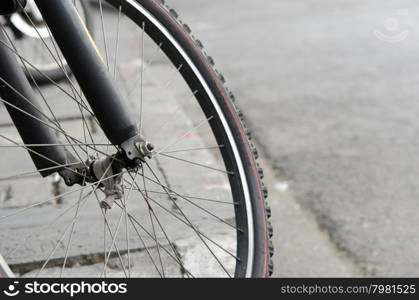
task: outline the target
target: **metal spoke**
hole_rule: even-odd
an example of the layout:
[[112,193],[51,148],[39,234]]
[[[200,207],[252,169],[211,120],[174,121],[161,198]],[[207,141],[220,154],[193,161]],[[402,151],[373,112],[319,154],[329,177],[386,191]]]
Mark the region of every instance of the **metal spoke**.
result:
[[[77,140],[70,136],[60,128],[57,128],[50,124],[45,121],[41,120],[41,119],[36,117],[22,109],[2,99],[0,99],[0,103],[1,102],[19,111],[32,118],[50,128],[57,132],[61,133],[65,136],[70,138],[71,140],[75,141]],[[34,151],[25,146],[22,147],[26,149],[29,151],[34,152]],[[0,76],[0,82],[1,80],[4,84],[5,83],[3,79]],[[83,162],[84,164],[84,162],[80,157],[81,162]],[[3,136],[1,136],[5,139],[8,139]],[[17,143],[15,143],[13,144],[17,145]],[[81,148],[82,147],[79,147],[83,150],[85,150]],[[43,114],[42,111],[41,114]],[[73,149],[75,148],[73,147],[72,147]],[[37,109],[35,106],[34,107]],[[67,140],[70,142],[68,139]]]
[[[6,105],[11,107],[25,114],[52,129],[55,131],[60,133],[74,141],[78,141],[76,139],[68,135],[62,128],[58,128],[37,117],[36,117],[22,109],[14,105],[9,102],[2,99],[0,99],[0,101]],[[51,120],[37,107],[33,104],[24,96],[18,91],[9,84],[1,77],[0,76],[0,81],[7,85],[14,92],[36,109],[39,113],[49,121],[52,123],[56,124],[58,126],[55,122]],[[83,151],[84,149],[80,147]]]
[[[190,224],[172,212],[165,207],[160,204],[160,203],[149,196],[148,199],[169,214],[187,226],[193,229],[195,229]],[[226,249],[210,238],[198,229],[196,229],[199,234],[203,237],[234,258],[238,261],[240,261],[240,259],[232,253]],[[173,191],[173,190],[157,181],[150,178],[141,174],[139,175],[141,175],[151,182],[156,184],[160,186],[164,190],[166,195],[168,195],[171,200],[174,201],[172,197],[170,197],[170,193],[168,193],[168,191],[174,193],[180,197],[181,196]]]
[[[73,223],[67,245],[65,255],[64,261],[60,272],[60,278],[62,278],[63,273],[65,269],[69,252],[74,231],[76,223]],[[79,213],[80,205],[80,201],[82,198],[84,189],[83,191],[82,189],[79,196],[79,200],[77,202],[77,206],[75,214],[75,218],[77,218]],[[85,182],[85,180],[84,179],[83,186]]]
[[[30,22],[33,28],[36,32],[43,44],[47,49],[51,56],[60,68],[62,68],[61,67],[57,59],[54,55],[52,51],[48,46],[45,40],[42,36],[37,28],[37,27],[29,15],[24,8],[20,2],[19,3],[19,4],[28,21]],[[43,22],[44,26],[48,27],[45,22]],[[40,51],[41,54],[44,51]]]
[[94,117],[94,115],[92,111],[84,104],[80,102],[74,97],[70,95],[68,91],[64,90],[61,86],[42,71],[40,70],[17,52],[17,51],[12,48],[3,41],[0,41],[1,45],[6,47],[16,55],[17,55],[19,59],[24,61],[25,64],[29,65],[29,66],[47,79],[48,79],[49,83],[53,85],[59,89],[66,95],[74,101],[79,105],[93,117]]
[[164,87],[167,91],[172,84],[176,78],[177,76],[180,72],[183,66],[183,64],[181,64],[176,68],[175,68],[173,76],[164,86]]
[[[96,197],[101,212],[105,222],[106,228],[111,237],[112,240],[113,238],[113,237],[111,229],[108,221],[106,216],[106,212],[100,207],[100,201],[96,193],[94,193]],[[118,255],[119,260],[124,273],[126,278],[128,278],[124,264],[119,250],[116,244],[115,245],[115,249]]]
[[[24,147],[26,150],[48,161],[53,163],[54,165],[58,166],[62,166],[62,164],[60,164],[49,158],[30,148],[26,147]],[[66,167],[62,167],[76,174],[84,177],[84,175],[72,169]],[[1,134],[0,133],[0,137],[9,141],[10,142],[15,143],[10,139],[8,138]]]
[[115,81],[116,79],[116,74],[118,62],[119,43],[120,36],[120,32],[121,18],[122,6],[119,6],[118,13],[118,19],[117,30],[117,34],[115,48],[114,67],[114,72],[113,77]]
[[[184,224],[188,227],[192,229],[194,228],[186,221],[181,218],[165,207],[163,206],[157,201],[150,197],[148,199],[162,209],[167,213]],[[238,261],[240,261],[240,259],[232,253],[223,247],[218,243],[216,242],[201,231],[197,229],[197,231],[202,237],[206,239],[213,244],[232,257]]]
[[[82,187],[75,190],[66,192],[44,201],[33,204],[30,205],[16,212],[0,217],[0,222],[1,222],[6,219],[24,212],[32,208],[40,206],[47,203],[55,201],[58,199],[68,195],[79,191],[92,186],[96,185],[98,183],[93,183]],[[123,172],[104,178],[104,180],[110,179],[125,173],[129,171],[123,171]]]
[[168,145],[161,150],[157,152],[153,155],[155,156],[159,155],[164,152],[168,149],[172,147],[180,142],[190,134],[194,131],[198,129],[213,119],[213,116],[210,116],[210,117],[206,119],[188,131],[180,137],[174,142]]
[[[181,260],[177,252],[169,238],[168,235],[164,229],[162,225],[154,211],[148,200],[151,198],[148,198],[141,192],[139,187],[137,183],[135,183],[136,186],[146,203],[148,207],[149,211],[153,215],[163,234],[168,242],[170,247],[171,247],[173,252],[180,262]],[[129,175],[132,179],[132,174],[130,174]]]
[[174,150],[170,151],[162,152],[162,154],[169,154],[174,153],[187,152],[191,152],[205,150],[212,150],[219,149],[224,147],[224,145],[220,145],[218,146],[204,147],[196,148],[182,149],[178,150]]
[[[106,256],[106,239],[107,235],[106,228],[106,218],[105,216],[103,223],[103,238],[104,236],[103,243],[103,254],[105,258]],[[106,217],[106,211],[103,207],[102,211],[102,215],[103,213]],[[105,268],[104,275],[105,279],[107,277],[107,273]],[[104,264],[105,266],[105,262],[104,260]]]
[[113,144],[105,143],[101,144],[93,143],[75,143],[65,144],[59,143],[57,144],[27,144],[7,145],[0,145],[0,148],[6,148],[33,147],[52,147],[50,146],[59,147],[63,147],[82,146],[113,146]]
[[[162,184],[161,186],[168,196],[170,198],[178,211],[179,211],[195,232],[200,240],[201,240],[209,251],[210,252],[221,267],[228,276],[231,277],[230,273],[228,271],[219,259],[214,253],[213,251],[205,241],[201,234],[200,233],[185,214],[176,202],[171,198],[170,197],[170,194],[166,188],[165,187],[164,189]],[[160,181],[154,171],[148,166],[155,179],[160,183]]]
[[[25,111],[14,105],[0,98],[0,102],[4,103],[6,105],[11,106],[11,107],[36,120],[56,131],[68,137],[75,142],[84,144],[81,142],[77,139],[69,135],[65,132],[57,128],[38,118]],[[30,101],[28,100],[22,95],[7,83],[4,79],[0,77],[0,81],[2,82],[12,89],[26,101],[30,103]],[[100,151],[96,148],[91,147],[93,146],[85,145],[89,148],[91,148],[99,153],[104,155],[108,157],[112,157],[112,156],[102,151]],[[118,161],[120,161],[119,158]]]
[[[126,242],[127,249],[128,265],[128,277],[131,278],[131,261],[130,250],[129,233],[128,220],[127,203],[128,197],[124,197],[123,205],[124,209],[124,218],[125,224]],[[132,183],[130,190],[130,192],[133,188],[133,185]],[[134,180],[135,182],[135,177]]]
[[[147,253],[151,261],[160,277],[162,277],[162,276],[159,269],[152,256],[150,252],[148,247],[147,247],[145,242],[132,220],[132,218],[127,212],[127,215],[131,223],[131,224],[140,240],[142,242],[143,246]],[[157,239],[156,242],[157,244]]]
[[34,171],[29,171],[23,172],[19,174],[7,177],[0,178],[0,182],[3,181],[7,181],[20,179],[24,179],[30,177],[35,177],[35,174],[39,175],[39,173],[45,171],[49,171],[63,168],[64,167],[69,167],[79,164],[77,163],[71,163],[69,164],[64,164],[52,167],[45,168]]
[[[31,231],[31,233],[25,237],[24,242],[25,240],[24,246],[26,246],[28,239],[35,235],[39,236],[42,233],[49,229],[61,218],[74,208],[81,201],[85,200],[91,193],[89,192],[87,195],[83,196],[83,198],[79,201],[78,201],[67,208],[61,213],[58,214],[53,220],[48,222],[47,224],[42,225],[40,229],[36,228],[35,230]],[[12,251],[8,251],[8,255],[13,252],[20,248],[23,244],[18,244]],[[72,191],[74,192],[81,191],[79,190],[75,190],[77,191]]]
[[220,169],[212,167],[202,164],[198,163],[188,160],[177,157],[170,155],[161,153],[160,155],[164,157],[170,158],[176,160],[190,164],[208,169],[209,169],[223,173],[230,175],[234,175],[236,173],[229,171],[227,171]]
[[[162,129],[168,125],[172,121],[175,119],[176,114],[182,111],[182,107],[178,107],[177,109],[168,116],[166,121],[160,126],[159,125],[158,129],[153,131],[153,135],[158,137]],[[191,98],[195,97],[198,92],[198,90],[195,90],[190,97]]]
[[142,26],[141,45],[141,70],[140,89],[140,109],[139,128],[139,132],[141,136],[143,125],[143,109],[144,95],[143,91],[144,77],[144,63],[145,49],[144,40],[145,24],[143,21]]
[[[23,10],[26,16],[30,22],[37,33],[42,42],[47,49],[51,56],[63,72],[71,87],[72,87],[73,93],[76,92],[77,94],[77,90],[68,75],[65,69],[56,46],[55,44],[55,40],[53,38],[49,28],[47,24],[43,21],[43,25],[47,28],[49,36],[57,53],[58,57],[58,60],[57,60],[57,59],[52,52],[52,51],[48,46],[45,40],[40,33],[36,27],[36,26],[30,17],[25,10]],[[79,95],[80,98],[83,102],[81,95]],[[58,61],[59,60],[60,60],[62,64]],[[21,5],[20,2],[19,5]]]
[[109,72],[109,60],[108,49],[106,40],[105,26],[104,17],[103,13],[102,0],[99,0],[99,8],[101,21],[102,33],[103,38],[104,42],[105,53],[106,59],[106,64]]
[[[119,230],[120,226],[122,222],[122,219],[124,215],[124,211],[121,211],[120,217],[119,218],[117,227],[115,230],[110,248],[108,253],[106,257],[105,258],[105,263],[104,270],[102,275],[103,275],[107,266],[112,250],[113,246],[114,247]],[[126,197],[125,204],[126,206],[126,203],[129,199],[132,189],[133,185],[134,187],[134,182],[132,182],[131,185],[129,192],[128,190],[128,194]],[[135,181],[135,178],[132,180]],[[128,252],[129,251],[128,249],[130,248],[127,248]]]
[[[162,271],[163,279],[165,276],[165,274],[162,260],[161,256],[160,249],[159,245],[156,243],[159,259]],[[152,230],[156,241],[157,241],[157,237],[156,233],[153,218],[150,209],[149,210],[149,215],[152,227]],[[143,181],[144,193],[147,199],[148,199],[148,194],[147,190],[146,183],[144,176],[142,178]],[[141,170],[144,175],[144,169],[142,164],[141,166]]]
[[[152,234],[142,226],[140,222],[133,217],[129,212],[128,216],[131,223],[141,241],[145,248],[156,270],[160,275],[161,278],[160,270],[159,270],[146,245],[146,244],[137,229],[135,225],[136,224],[152,239],[154,240],[154,238]],[[176,255],[176,252],[172,246],[172,249],[177,257],[175,257],[160,243],[156,240],[155,240],[157,244],[158,243],[159,247],[182,268],[185,272],[189,274],[189,276],[193,277],[191,273],[186,269],[182,263],[180,258]],[[121,208],[122,210],[122,208],[117,202],[117,206]]]
[[[78,140],[73,137],[69,136],[62,128],[58,128],[37,117],[36,117],[22,109],[2,99],[0,99],[0,101],[4,103],[4,104],[13,108],[25,114],[52,129],[57,132],[61,133],[62,134],[67,138],[69,138],[74,141]],[[14,88],[2,78],[0,76],[0,81],[4,84],[8,86],[14,92],[36,109],[39,113],[49,121],[52,123],[56,124],[58,126],[55,122],[51,120],[37,107],[33,104],[24,96],[18,91]],[[83,151],[84,149],[80,147]],[[70,142],[68,139],[67,140]]]
[[[153,53],[147,63],[145,63],[143,72],[146,73],[144,72],[148,71],[149,67],[151,67],[152,63],[154,62],[155,56],[159,51],[161,48],[163,44],[164,43],[160,43],[157,48]],[[130,98],[130,97],[137,88],[136,84],[135,86],[126,93],[126,97],[127,99]],[[134,81],[135,82],[141,79],[136,77]]]
[[[224,201],[211,199],[200,197],[193,196],[187,195],[182,195],[179,197],[191,199],[204,201],[217,203],[229,205],[235,205],[236,203]],[[147,190],[148,193],[157,194],[166,195],[166,193],[152,190]],[[138,188],[133,190],[137,190],[138,192]],[[143,192],[145,191],[143,190],[142,190]]]
[[[182,197],[181,196],[174,192],[174,194],[185,200],[185,201],[198,208],[215,218],[221,222],[229,226],[238,231],[242,232],[242,230],[232,225],[216,215],[208,210],[197,204],[193,202],[186,198]],[[152,170],[152,169],[148,163],[146,163],[147,166],[153,174],[155,174]],[[171,192],[173,193],[172,190]]]
[[[45,22],[44,23],[44,24],[48,30],[49,35],[58,58],[61,63],[61,68],[67,79],[70,84],[73,94],[74,98],[76,98],[77,90],[75,86],[70,79],[66,69],[65,66],[63,59],[61,57],[54,39],[53,40],[52,34],[49,28]],[[92,143],[94,143],[94,141],[84,116],[84,113],[81,107],[81,104],[78,104],[78,108],[81,114],[83,123],[83,131],[85,142],[86,143],[87,143],[86,134],[86,127],[89,134]],[[60,128],[61,128],[57,119],[51,109],[50,109],[45,97],[43,97],[44,101],[48,107],[50,111],[57,123]],[[75,151],[77,156],[80,160],[82,160],[81,158],[73,147],[73,151]],[[88,149],[86,146],[86,153],[87,157],[89,156]],[[83,104],[85,104],[81,96],[79,95],[80,99]],[[42,96],[42,93],[39,89],[39,91]],[[38,86],[35,81],[34,79],[35,84]],[[66,139],[68,140],[67,136]]]
[[[101,208],[100,201],[98,197],[96,192],[98,187],[99,187],[99,184],[98,184],[93,191],[93,193],[95,196],[98,203],[99,208],[105,221],[106,226],[112,239],[113,239],[113,237],[112,232],[107,219],[106,216],[106,212],[103,211],[105,210]],[[115,248],[118,254],[119,259],[125,275],[127,278],[127,275],[123,261],[117,246],[115,243]],[[109,170],[112,166],[112,162],[113,163],[115,159],[113,159],[107,168],[102,176],[102,179],[104,176]],[[121,172],[118,174],[122,174],[126,172]],[[102,180],[99,182],[100,183]]]
[[[61,66],[60,64],[57,60],[49,47],[31,19],[25,10],[23,10],[26,16],[30,22],[45,46],[48,50],[52,57],[56,62],[57,64],[62,70],[66,76],[66,77],[72,88],[74,95],[74,99],[76,98],[75,93],[77,93],[77,90],[69,77],[64,67],[64,64],[59,54],[59,52],[56,45],[49,28],[47,24],[43,22],[45,27],[48,29],[49,36],[51,40],[56,51],[58,57],[61,62]],[[101,12],[102,18],[102,26],[103,24],[103,12],[101,2],[100,3]],[[82,102],[83,102],[83,100],[80,94],[79,95],[79,96]],[[93,139],[90,134],[90,136],[93,143]],[[106,44],[106,37],[104,40]],[[105,29],[103,25],[102,29]],[[65,135],[67,139],[67,134],[65,134]],[[19,5],[21,5],[20,2]],[[108,67],[109,69],[109,64]],[[83,119],[84,121],[84,116]],[[77,152],[76,153],[78,156]]]
[[[35,25],[26,12],[24,11],[26,16],[36,31],[38,35],[49,52],[66,77],[72,89],[74,98],[70,97],[75,100],[78,104],[81,112],[84,123],[84,125],[88,127],[84,117],[83,111],[82,113],[81,108],[82,105],[76,100],[77,89],[69,77],[65,68],[64,62],[62,60],[57,47],[51,33],[50,29],[47,24],[43,21],[44,26],[47,28],[49,36],[52,42],[54,48],[56,52],[58,59],[61,63],[58,62],[51,50],[48,46],[44,39],[37,29]],[[36,82],[32,77],[33,81],[37,87],[39,92],[44,100],[45,103],[49,109],[54,118],[57,123],[57,126],[61,127],[58,121],[55,116],[38,86]],[[73,150],[78,158],[84,163],[84,162],[79,155],[77,151],[73,147]],[[86,106],[81,95],[82,94],[78,94],[79,97],[84,106]],[[92,142],[94,142],[91,134],[88,129],[89,134]],[[65,138],[68,140],[67,134],[65,134]],[[27,69],[25,64],[22,59],[22,62]],[[88,155],[86,146],[86,153],[88,157]]]
[[[65,236],[70,228],[77,222],[78,218],[78,214],[76,214],[73,218],[70,224],[68,224],[62,235],[58,241],[53,249],[48,256],[46,260],[39,271],[37,273],[36,277],[39,277],[40,274],[48,264],[52,257],[55,253],[62,242],[64,240]],[[83,206],[86,204],[88,199],[87,198],[83,204]]]

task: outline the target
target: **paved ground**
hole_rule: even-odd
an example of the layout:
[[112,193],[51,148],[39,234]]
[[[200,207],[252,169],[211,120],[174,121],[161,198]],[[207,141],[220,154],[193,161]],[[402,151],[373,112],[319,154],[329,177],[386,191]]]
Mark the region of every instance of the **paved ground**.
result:
[[[418,276],[419,264],[419,221],[418,160],[415,155],[419,150],[416,138],[419,128],[417,103],[419,70],[414,62],[419,56],[418,22],[419,6],[414,0],[368,1],[333,0],[319,1],[268,0],[263,2],[249,0],[213,1],[179,0],[169,2],[191,26],[218,64],[235,92],[253,130],[273,166],[289,181],[290,188],[298,203],[313,213],[318,223],[331,237],[334,244],[341,249],[368,274],[380,276]],[[274,215],[281,216],[280,212],[274,210]]]
[[270,188],[270,198],[269,202],[274,213],[271,221],[275,230],[273,240],[276,250],[276,254],[274,257],[275,266],[274,277],[357,277],[365,275],[344,252],[340,251],[331,240],[327,232],[321,229],[318,225],[316,221],[315,215],[300,204],[295,197],[294,192],[290,189],[289,180],[281,175],[270,166],[270,162],[266,157],[262,156],[260,161],[264,166],[265,178],[265,182]]

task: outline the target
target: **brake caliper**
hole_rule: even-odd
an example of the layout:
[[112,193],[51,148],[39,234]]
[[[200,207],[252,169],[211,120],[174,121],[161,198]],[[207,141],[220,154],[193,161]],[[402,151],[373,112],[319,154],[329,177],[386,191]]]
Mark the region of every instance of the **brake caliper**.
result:
[[119,152],[118,154],[97,159],[91,158],[84,163],[75,163],[59,171],[60,174],[67,186],[72,186],[76,184],[83,186],[89,183],[98,183],[100,188],[102,187],[106,197],[104,200],[100,201],[100,206],[104,209],[111,209],[115,201],[123,198],[122,177],[122,171],[126,164],[121,159],[121,155]]
[[124,194],[122,184],[123,178],[122,173],[123,168],[130,169],[134,169],[144,163],[146,158],[151,158],[154,151],[154,145],[147,142],[138,135],[128,140],[121,145],[122,150],[115,155],[103,157],[98,159],[90,158],[87,162],[74,164],[70,167],[63,168],[59,173],[65,181],[66,185],[71,186],[75,184],[84,185],[87,183],[97,183],[102,187],[106,197],[100,203],[101,208],[106,209],[111,209],[115,201],[122,199]]
[[103,187],[106,198],[100,202],[101,208],[106,209],[111,209],[115,201],[123,198],[122,175],[122,168],[118,167],[119,163],[115,163],[115,158],[108,156],[94,161],[91,167],[92,172],[96,178],[100,183]]

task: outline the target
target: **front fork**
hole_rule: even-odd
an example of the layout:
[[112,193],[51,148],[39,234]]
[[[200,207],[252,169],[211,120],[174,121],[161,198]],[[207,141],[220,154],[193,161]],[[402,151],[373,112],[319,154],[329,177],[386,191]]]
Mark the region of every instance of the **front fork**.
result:
[[[51,1],[35,0],[37,6],[78,82],[100,125],[110,142],[121,147],[124,158],[132,164],[136,164],[151,153],[145,153],[148,148],[144,139],[139,135],[138,126],[128,112],[124,100],[110,76],[104,60],[101,55],[78,13],[70,0]],[[12,119],[22,138],[24,144],[44,144],[55,145],[59,143],[49,127],[32,89],[5,36],[1,27],[0,38],[0,96],[4,100]],[[54,167],[65,164],[68,159],[61,147],[51,146],[47,147],[37,147],[35,151],[29,151],[36,167],[43,177],[57,171]]]

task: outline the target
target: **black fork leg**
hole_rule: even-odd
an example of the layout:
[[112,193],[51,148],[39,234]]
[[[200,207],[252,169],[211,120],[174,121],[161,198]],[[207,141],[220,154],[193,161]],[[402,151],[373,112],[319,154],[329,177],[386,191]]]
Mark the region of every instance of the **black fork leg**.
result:
[[81,20],[71,0],[50,1],[44,0],[35,0],[36,3],[44,19],[51,30],[54,37],[84,93],[89,103],[108,139],[115,145],[119,145],[133,137],[137,136],[138,132],[137,126],[126,108],[125,102],[115,85],[109,74],[104,61],[93,42]]
[[[125,101],[117,90],[99,53],[73,5],[72,0],[53,1],[49,0],[35,0],[36,3],[79,84],[102,128],[111,143],[121,146],[124,151],[130,160],[135,160],[144,156],[138,150],[139,146],[138,142],[145,142],[138,136],[138,128],[125,106]],[[48,122],[44,118],[33,91],[22,69],[10,47],[5,46],[7,39],[2,31],[0,37],[0,82],[0,96],[9,104],[7,108],[25,144],[40,144],[44,147],[30,147],[30,154],[37,168],[44,177],[58,170],[42,170],[65,164],[67,159],[62,147],[46,146],[58,143],[53,132],[44,124]],[[132,147],[135,143],[136,149]]]
[[[39,102],[34,93],[8,41],[4,33],[4,29],[0,24],[0,95],[22,139],[24,144],[31,145],[54,145],[58,143],[53,131],[47,124],[49,123],[41,112]],[[66,156],[61,147],[47,146],[38,147],[34,146],[29,146],[29,153],[36,167],[40,172],[42,176],[46,176],[59,170],[54,168],[66,163]]]

